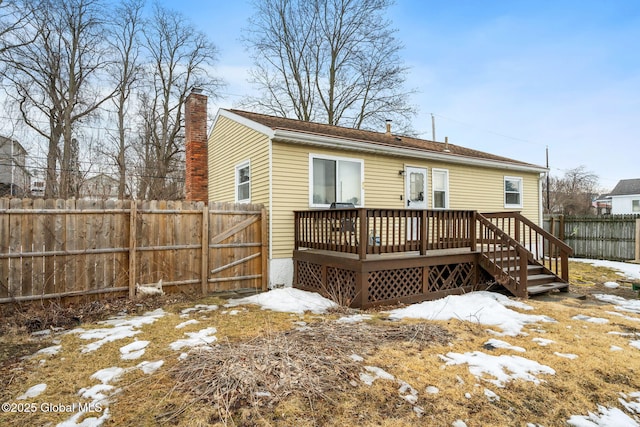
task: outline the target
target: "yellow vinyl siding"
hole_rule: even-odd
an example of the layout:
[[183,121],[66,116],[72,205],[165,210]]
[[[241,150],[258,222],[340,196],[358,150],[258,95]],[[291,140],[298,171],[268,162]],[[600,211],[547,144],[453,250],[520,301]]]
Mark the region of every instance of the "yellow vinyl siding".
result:
[[520,211],[535,223],[539,223],[539,212],[538,173],[512,171],[503,169],[425,161],[415,159],[359,153],[355,151],[326,149],[317,147],[274,142],[272,150],[273,160],[273,258],[287,258],[292,256],[294,234],[293,211],[309,209],[309,153],[313,154],[364,160],[364,180],[363,184],[365,206],[371,208],[405,208],[404,195],[404,177],[397,172],[408,166],[428,168],[428,209],[433,207],[431,168],[445,169],[449,171],[449,209],[476,210],[480,212],[494,212],[512,210],[504,208],[504,176],[523,177],[523,207]]
[[268,137],[243,125],[224,117],[219,117],[215,127],[209,137],[208,148],[208,164],[209,178],[208,197],[211,202],[235,202],[235,166],[246,160],[250,161],[251,175],[250,179],[251,187],[251,203],[260,203],[267,206],[269,201]]

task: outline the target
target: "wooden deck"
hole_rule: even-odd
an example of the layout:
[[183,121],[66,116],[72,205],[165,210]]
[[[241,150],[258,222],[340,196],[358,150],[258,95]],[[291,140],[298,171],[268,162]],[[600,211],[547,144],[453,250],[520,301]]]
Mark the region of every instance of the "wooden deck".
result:
[[365,308],[373,305],[409,303],[482,289],[498,283],[517,296],[526,297],[531,293],[568,288],[568,259],[571,249],[517,213],[506,213],[482,215],[474,211],[371,209],[361,208],[295,212],[294,287],[322,293],[346,305]]

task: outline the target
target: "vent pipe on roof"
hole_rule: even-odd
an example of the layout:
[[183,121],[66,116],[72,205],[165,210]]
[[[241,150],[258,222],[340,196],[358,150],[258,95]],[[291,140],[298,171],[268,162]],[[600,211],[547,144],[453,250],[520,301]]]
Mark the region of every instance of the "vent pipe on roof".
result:
[[387,135],[391,135],[391,125],[392,121],[391,119],[387,119],[385,120],[386,124],[386,133]]
[[448,138],[448,136],[445,136],[445,139],[444,152],[450,152]]

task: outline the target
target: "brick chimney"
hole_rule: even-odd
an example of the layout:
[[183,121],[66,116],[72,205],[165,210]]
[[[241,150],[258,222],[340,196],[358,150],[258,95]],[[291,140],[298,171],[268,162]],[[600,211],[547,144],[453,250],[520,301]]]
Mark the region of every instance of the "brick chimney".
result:
[[186,157],[185,198],[189,201],[208,201],[208,167],[207,144],[207,96],[203,95],[201,89],[194,87],[188,96],[185,103],[185,133]]

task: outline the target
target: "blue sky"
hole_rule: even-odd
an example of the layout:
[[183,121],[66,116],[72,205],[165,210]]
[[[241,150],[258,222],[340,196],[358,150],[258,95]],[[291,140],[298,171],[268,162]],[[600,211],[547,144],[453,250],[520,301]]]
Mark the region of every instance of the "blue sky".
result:
[[[603,188],[610,191],[619,179],[640,178],[640,2],[633,0],[480,1],[468,0],[397,0],[388,15],[400,41],[404,44],[403,59],[410,68],[407,86],[418,91],[411,101],[419,110],[413,126],[423,138],[431,139],[431,112],[436,118],[436,139],[443,140],[446,135],[452,143],[541,165],[545,165],[545,146],[549,147],[550,168],[553,176],[562,176],[566,170],[583,165],[598,175]],[[180,1],[164,0],[162,4],[183,14],[209,35],[221,52],[216,72],[228,82],[223,97],[213,107],[232,107],[252,89],[245,80],[252,62],[240,43],[241,30],[253,12],[248,0],[225,1],[217,0]]]

